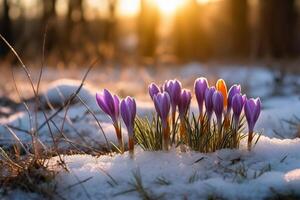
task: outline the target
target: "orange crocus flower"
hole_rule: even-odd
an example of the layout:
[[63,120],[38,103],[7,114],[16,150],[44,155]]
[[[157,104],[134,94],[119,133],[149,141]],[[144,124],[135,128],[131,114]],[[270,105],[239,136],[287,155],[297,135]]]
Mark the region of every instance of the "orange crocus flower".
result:
[[223,97],[224,107],[227,107],[227,87],[225,81],[223,79],[219,79],[216,84],[216,89],[222,93]]

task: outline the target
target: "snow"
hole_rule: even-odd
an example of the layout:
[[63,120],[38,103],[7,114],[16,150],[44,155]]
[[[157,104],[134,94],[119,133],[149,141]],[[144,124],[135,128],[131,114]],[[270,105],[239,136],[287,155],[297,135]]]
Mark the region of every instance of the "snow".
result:
[[[263,101],[263,110],[256,126],[256,131],[262,131],[264,135],[271,137],[291,138],[295,137],[295,130],[291,130],[288,124],[281,120],[291,120],[295,116],[299,116],[300,110],[300,101],[299,96],[291,96],[287,97],[274,97],[270,99]],[[275,131],[282,134],[280,136],[275,134],[274,129]]]
[[[150,152],[144,151],[137,147],[134,158],[132,160],[128,154],[96,157],[83,155],[67,156],[63,158],[67,164],[70,173],[60,170],[56,180],[63,196],[68,199],[86,199],[87,197],[83,188],[87,190],[88,194],[95,199],[140,199],[139,193],[135,191],[123,194],[122,192],[132,189],[133,177],[133,173],[140,173],[143,184],[146,189],[152,197],[157,197],[161,195],[166,199],[181,199],[185,197],[189,199],[206,199],[211,196],[228,199],[263,199],[269,197],[273,194],[272,190],[282,194],[287,194],[299,186],[300,180],[300,156],[299,152],[300,144],[300,139],[289,140],[272,139],[262,136],[257,145],[251,152],[247,152],[245,141],[241,150],[235,150],[225,149],[209,154],[203,154],[191,151],[181,152],[177,149],[173,149],[168,152]],[[89,178],[93,177],[89,180],[76,186],[65,192],[64,188]],[[167,181],[170,185],[163,185],[158,183],[159,178]],[[54,163],[58,160],[54,157],[51,161]],[[117,183],[112,186],[113,182]]]

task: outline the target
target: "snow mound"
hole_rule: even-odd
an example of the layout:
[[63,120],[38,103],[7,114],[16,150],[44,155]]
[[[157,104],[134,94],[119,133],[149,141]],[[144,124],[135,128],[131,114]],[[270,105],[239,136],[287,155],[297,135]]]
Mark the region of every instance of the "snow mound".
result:
[[[133,175],[140,175],[143,186],[148,195],[154,198],[162,197],[165,199],[207,199],[211,197],[229,199],[263,199],[275,195],[274,191],[281,194],[293,194],[300,195],[299,190],[295,190],[300,184],[300,155],[298,151],[300,147],[300,139],[288,140],[272,139],[262,136],[256,147],[250,152],[244,149],[240,150],[234,150],[224,149],[211,154],[203,154],[191,151],[183,152],[173,149],[168,152],[146,152],[137,147],[134,159],[131,159],[127,153],[123,155],[103,156],[98,158],[87,155],[82,155],[68,156],[64,157],[69,169],[70,173],[60,171],[56,179],[62,195],[67,199],[86,199],[87,195],[94,199],[139,199],[143,197],[134,188],[135,180]],[[54,158],[50,161],[55,163],[58,158]],[[82,180],[82,184],[75,185]]]
[[[64,101],[65,101],[70,98],[70,96],[74,94],[79,87],[81,83],[81,81],[69,79],[59,79],[49,84],[48,88],[47,89],[43,94],[41,100],[44,105],[48,103],[52,104],[53,105],[62,105]],[[78,94],[85,102],[89,103],[93,103],[94,97],[95,96],[92,92],[92,90],[90,86],[85,84],[81,89]]]

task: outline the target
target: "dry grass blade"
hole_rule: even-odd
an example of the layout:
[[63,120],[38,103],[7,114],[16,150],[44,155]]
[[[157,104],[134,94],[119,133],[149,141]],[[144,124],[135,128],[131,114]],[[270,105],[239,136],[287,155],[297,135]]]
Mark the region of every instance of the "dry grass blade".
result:
[[76,94],[76,96],[82,104],[86,107],[87,111],[91,114],[96,121],[96,122],[104,137],[106,142],[107,148],[110,152],[111,150],[108,140],[104,131],[100,123],[95,114],[90,108],[82,99],[79,95]]
[[10,166],[14,168],[15,167],[19,169],[23,169],[23,167],[17,163],[12,160],[7,154],[4,149],[0,147],[0,156],[4,159],[0,159],[3,161],[10,165]]
[[20,140],[14,132],[13,130],[8,127],[9,126],[4,125],[4,126],[9,132],[11,134],[18,144],[20,144],[20,145],[26,153],[28,155],[30,155],[30,152],[28,151]]
[[51,120],[58,114],[69,104],[74,100],[77,94],[79,94],[80,91],[83,86],[88,74],[89,74],[89,73],[98,61],[98,59],[94,61],[90,66],[86,72],[81,82],[81,83],[75,92],[64,102],[62,106],[57,109],[46,121],[41,124],[37,130],[39,131],[40,129],[44,127],[49,120]]
[[32,88],[32,92],[33,91],[35,96],[37,96],[35,88],[32,80],[31,77],[30,73],[28,69],[23,62],[18,54],[15,50],[5,38],[0,34],[0,37],[10,49],[16,57],[20,63],[21,65],[21,66],[25,72],[30,82]]

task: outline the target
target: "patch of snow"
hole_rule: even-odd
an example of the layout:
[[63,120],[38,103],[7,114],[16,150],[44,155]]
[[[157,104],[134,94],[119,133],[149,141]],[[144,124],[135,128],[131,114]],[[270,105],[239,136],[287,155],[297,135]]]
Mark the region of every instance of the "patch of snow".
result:
[[[59,79],[49,84],[49,85],[46,91],[42,95],[41,100],[42,104],[47,105],[47,103],[49,103],[53,105],[60,105],[68,99],[74,94],[79,87],[81,83],[81,82],[77,80],[67,79]],[[82,100],[86,102],[91,106],[95,107],[96,105],[94,99],[95,96],[92,91],[93,91],[86,83],[81,89],[78,94]]]
[[[128,153],[109,156],[102,156],[98,158],[87,155],[66,156],[64,158],[71,173],[60,171],[56,179],[62,195],[67,199],[87,199],[87,194],[94,199],[140,199],[138,191],[126,192],[133,188],[132,183],[134,183],[133,173],[140,173],[143,185],[151,197],[160,197],[162,194],[165,199],[180,199],[184,198],[193,199],[206,199],[210,197],[216,197],[228,199],[264,199],[273,195],[273,190],[279,193],[289,193],[294,188],[299,185],[299,168],[300,156],[299,152],[300,144],[300,139],[288,140],[271,139],[263,136],[251,152],[247,152],[244,140],[242,150],[235,150],[225,149],[209,154],[203,154],[191,151],[181,152],[177,149],[173,149],[168,152],[149,152],[136,148],[134,159],[131,159]],[[90,180],[71,188],[67,187],[88,179]],[[53,157],[52,162],[55,163],[58,159]],[[300,195],[299,189],[296,194]]]

